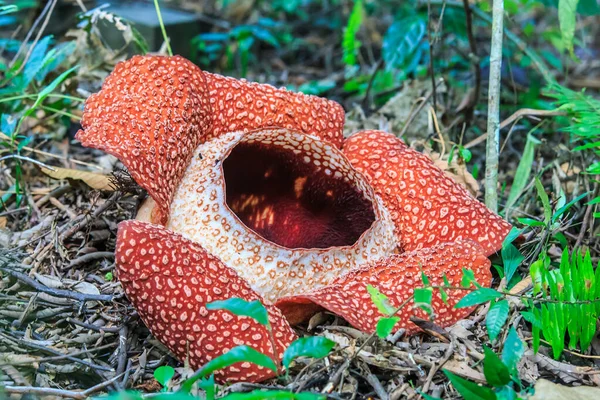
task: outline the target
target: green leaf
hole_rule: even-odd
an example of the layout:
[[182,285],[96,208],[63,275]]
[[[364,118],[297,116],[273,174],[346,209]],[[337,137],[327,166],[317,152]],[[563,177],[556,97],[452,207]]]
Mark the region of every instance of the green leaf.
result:
[[419,307],[425,311],[429,314],[432,312],[431,304],[432,300],[432,295],[433,289],[430,287],[426,288],[414,288],[414,302],[419,305]]
[[[446,274],[444,273],[442,277],[443,279],[444,285],[445,287],[449,287],[451,286]],[[464,279],[464,276],[463,277]]]
[[502,297],[502,293],[490,288],[481,288],[469,293],[464,297],[456,304],[455,308],[462,308],[484,303]]
[[40,92],[39,92],[37,97],[33,105],[25,112],[24,116],[27,117],[33,114],[33,113],[37,108],[45,99],[48,95],[52,93],[68,76],[78,68],[78,66],[75,66],[64,72],[56,78],[47,86]]
[[471,382],[463,378],[456,375],[449,371],[444,369],[443,372],[448,378],[452,384],[461,395],[467,400],[496,400],[496,395],[490,388],[483,386],[478,385],[477,383]]
[[205,394],[205,400],[214,400],[215,396],[215,385],[214,374],[212,374],[207,378],[203,378],[198,385],[200,389],[204,390]]
[[514,241],[522,232],[522,230],[517,228],[513,226],[506,237],[503,242],[503,247],[506,246]]
[[321,358],[326,356],[331,350],[335,346],[335,342],[322,336],[317,336],[311,337],[300,338],[291,343],[289,347],[285,351],[283,355],[283,364],[285,368],[289,368],[289,366],[294,359],[301,356],[316,358]]
[[172,378],[174,376],[175,370],[170,366],[161,366],[154,371],[154,378],[163,386],[163,390],[167,390],[169,382]]
[[559,208],[554,214],[551,221],[553,223],[572,207],[574,204],[578,202],[583,198],[588,195],[588,191],[575,198],[565,205]]
[[476,286],[478,286],[476,282],[475,276],[473,271],[469,269],[463,268],[462,271],[463,271],[463,275],[461,279],[461,287],[465,287],[466,288],[470,287],[472,283]]
[[563,44],[566,49],[574,58],[573,43],[576,25],[576,11],[579,0],[559,0],[558,3],[559,26],[562,34]]
[[462,157],[467,164],[472,158],[472,154],[471,151],[467,149],[462,146],[459,146],[459,152],[461,159]]
[[444,304],[448,305],[448,295],[446,291],[443,287],[440,287],[439,290],[441,298],[444,303]]
[[379,337],[383,339],[390,335],[395,325],[400,319],[400,318],[396,316],[390,317],[384,317],[379,319],[376,326],[376,332]]
[[550,205],[548,196],[541,182],[538,177],[535,177],[535,184],[538,194],[543,205],[545,218],[544,221],[547,225],[551,221],[552,209]]
[[536,145],[542,143],[532,135],[530,133],[527,137],[523,154],[520,160],[515,173],[515,177],[506,203],[505,210],[507,210],[511,208],[522,194],[525,188],[530,183],[530,176],[534,159],[535,149]]
[[367,290],[370,295],[372,301],[378,309],[382,314],[388,316],[394,314],[396,309],[390,305],[388,297],[382,293],[375,287],[369,284],[367,286]]
[[488,383],[489,384],[496,387],[501,387],[509,383],[511,379],[508,369],[503,363],[498,356],[491,349],[484,345],[484,374]]
[[407,70],[407,66],[413,64],[414,69],[415,59],[420,58],[421,53],[418,51],[425,36],[426,32],[426,20],[420,16],[415,15],[403,19],[392,24],[384,35],[382,47],[382,55],[388,69],[398,69]]
[[517,365],[526,350],[523,343],[520,339],[514,327],[511,328],[504,344],[502,355],[502,361],[508,369],[512,377],[518,377]]
[[498,336],[507,320],[509,312],[509,304],[506,299],[502,299],[495,303],[491,306],[486,317],[486,324],[489,337],[490,341],[494,341]]
[[249,346],[245,345],[240,345],[213,359],[206,364],[191,377],[182,384],[182,391],[189,393],[192,387],[196,381],[209,375],[216,371],[230,366],[239,362],[251,362],[260,366],[271,369],[272,371],[277,372],[277,367],[271,358]]
[[544,222],[529,218],[522,217],[524,218],[517,218],[517,220],[521,223],[530,227],[536,227],[545,226],[545,224]]
[[229,299],[216,301],[206,304],[206,308],[209,310],[217,310],[224,309],[238,316],[247,316],[252,318],[264,326],[269,326],[268,312],[260,300],[256,300],[249,302],[240,298],[234,297]]
[[425,286],[430,286],[430,281],[428,277],[427,277],[423,271],[421,271],[421,279],[424,287]]
[[516,270],[521,263],[524,259],[523,255],[519,251],[512,243],[502,247],[501,253],[503,261],[504,267],[504,274],[506,278],[507,284],[511,280]]
[[351,66],[357,64],[356,54],[362,43],[356,39],[356,36],[362,23],[364,11],[363,0],[355,0],[346,28],[344,30],[342,42],[343,55],[342,59],[345,65]]

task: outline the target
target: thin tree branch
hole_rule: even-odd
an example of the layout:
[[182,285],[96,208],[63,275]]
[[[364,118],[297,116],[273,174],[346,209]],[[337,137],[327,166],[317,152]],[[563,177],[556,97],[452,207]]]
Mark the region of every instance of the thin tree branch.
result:
[[497,212],[498,208],[498,194],[497,194],[499,154],[500,110],[501,70],[502,62],[503,19],[504,15],[504,0],[493,0],[492,13],[492,30],[490,60],[490,68],[488,98],[488,110],[486,156],[485,185],[485,203],[493,212]]

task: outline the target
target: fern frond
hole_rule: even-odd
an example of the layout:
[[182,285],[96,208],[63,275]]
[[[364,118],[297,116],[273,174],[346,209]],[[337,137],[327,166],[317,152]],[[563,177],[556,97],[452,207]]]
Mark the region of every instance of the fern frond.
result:
[[363,20],[364,8],[362,0],[355,0],[347,25],[344,30],[342,45],[343,51],[343,61],[345,65],[351,66],[357,64],[356,54],[361,45],[361,42],[357,40],[356,36],[359,30]]

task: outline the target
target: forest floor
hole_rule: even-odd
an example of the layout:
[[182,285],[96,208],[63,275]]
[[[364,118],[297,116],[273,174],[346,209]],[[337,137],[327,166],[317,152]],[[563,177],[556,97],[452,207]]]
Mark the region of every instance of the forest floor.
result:
[[[99,11],[47,42],[39,54],[26,45],[19,58],[29,51],[29,64],[43,59],[52,51],[65,56],[55,65],[38,65],[30,86],[1,98],[4,157],[17,144],[19,158],[2,158],[0,233],[0,382],[9,398],[80,398],[128,389],[152,394],[162,388],[153,375],[156,368],[167,364],[176,368],[172,389],[191,374],[144,326],[113,274],[117,223],[133,218],[146,195],[115,158],[100,151],[84,148],[74,139],[85,99],[99,88],[116,63],[129,57],[129,51],[135,48],[135,35],[129,26]],[[483,369],[484,345],[500,353],[513,326],[525,349],[518,365],[519,390],[524,393],[538,383],[539,396],[579,386],[600,386],[600,339],[595,335],[588,349],[567,349],[557,361],[545,340],[536,354],[531,347],[533,325],[521,313],[528,308],[517,296],[531,294],[533,284],[528,270],[542,252],[558,263],[564,247],[589,250],[594,266],[600,257],[595,199],[600,192],[596,174],[585,174],[596,155],[576,151],[564,129],[570,116],[549,106],[555,100],[540,93],[540,73],[516,55],[523,47],[507,37],[508,67],[503,73],[502,141],[499,171],[501,215],[523,231],[515,245],[520,255],[515,280],[509,284],[499,275],[508,259],[499,254],[492,258],[495,277],[491,287],[510,293],[510,310],[498,339],[490,342],[485,319],[492,304],[482,304],[470,316],[445,330],[428,321],[423,332],[412,336],[395,335],[382,339],[363,333],[329,312],[321,312],[296,330],[301,335],[321,335],[336,342],[335,350],[321,360],[298,359],[286,376],[258,384],[239,383],[220,387],[220,394],[264,388],[323,393],[334,399],[415,399],[424,394],[436,398],[460,398],[443,369],[474,383],[487,384]],[[377,21],[391,22],[384,6],[363,22],[357,74],[348,80],[348,68],[342,64],[341,27],[323,27],[317,16],[345,24],[351,9],[351,2],[320,9],[306,8],[307,17],[280,17],[294,23],[290,31],[297,40],[286,42],[284,33],[271,33],[279,45],[270,47],[267,35],[254,30],[255,42],[249,44],[232,34],[224,46],[230,49],[207,61],[212,71],[239,76],[244,69],[247,79],[314,92],[342,103],[347,113],[345,135],[364,129],[383,129],[397,134],[413,147],[431,156],[442,169],[482,200],[488,72],[483,64],[476,82],[470,62],[464,60],[452,73],[451,52],[468,51],[468,42],[453,45],[451,21],[439,27],[440,7],[431,14],[433,28],[439,28],[435,58],[438,62],[434,79],[429,79],[426,53],[416,63],[420,67],[401,80],[374,79],[386,73],[379,62],[382,40]],[[594,55],[600,53],[599,28],[588,23],[591,57],[581,51],[578,63],[548,68],[556,80],[573,89],[600,87],[600,65]],[[267,12],[244,9],[244,1],[225,10],[204,10],[210,30],[231,32],[237,26],[253,26]],[[533,181],[536,175],[546,190],[553,213],[572,200],[581,197],[548,229],[543,223],[546,210]],[[107,48],[96,28],[100,23],[116,23],[129,46],[116,50]],[[42,107],[35,103],[38,93],[60,73],[77,64],[79,68],[56,86]],[[489,24],[480,19],[476,31],[479,53],[488,52]],[[20,45],[9,40],[2,45],[1,62],[8,67],[19,53]],[[36,109],[20,121],[19,136],[10,140],[10,114],[19,119],[30,106]],[[38,28],[31,39],[39,45],[47,35]],[[547,51],[547,45],[530,43],[538,53]],[[518,196],[506,203],[517,180]],[[427,15],[427,6],[418,3],[418,15]],[[40,11],[42,25],[52,14]],[[27,18],[21,36],[32,26]],[[546,21],[538,12],[531,18]],[[251,54],[240,53],[247,44]],[[57,172],[48,170],[47,166],[62,168]],[[182,4],[188,11],[198,7]],[[350,90],[349,81],[360,89]],[[522,159],[532,158],[523,168]]]

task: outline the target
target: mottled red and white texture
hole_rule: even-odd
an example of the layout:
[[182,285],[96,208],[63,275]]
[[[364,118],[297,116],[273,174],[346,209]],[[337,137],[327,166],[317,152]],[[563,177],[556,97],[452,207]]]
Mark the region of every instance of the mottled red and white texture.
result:
[[357,171],[363,173],[390,212],[396,224],[396,235],[404,251],[409,251],[434,246],[440,243],[469,239],[479,243],[487,256],[497,251],[510,229],[510,224],[492,212],[482,203],[477,200],[462,186],[456,183],[440,169],[434,166],[430,158],[408,147],[403,141],[391,134],[380,131],[363,131],[353,135],[344,142],[343,151]]
[[[207,311],[206,302],[233,297],[262,300],[267,305],[279,353],[295,336],[282,314],[292,323],[300,322],[321,306],[338,314],[360,329],[372,331],[380,315],[370,299],[365,286],[370,283],[389,297],[392,304],[398,307],[421,283],[421,270],[435,284],[440,284],[444,272],[452,285],[459,285],[463,267],[472,269],[481,285],[491,284],[488,255],[499,249],[511,226],[486,208],[424,156],[412,150],[392,135],[378,131],[359,132],[342,143],[343,109],[335,102],[206,73],[181,57],[136,57],[117,66],[100,91],[87,101],[79,138],[84,145],[103,149],[117,156],[156,202],[145,208],[145,222],[120,223],[116,259],[117,271],[127,295],[152,333],[182,360],[187,359],[194,368],[238,345],[247,344],[273,357],[265,329],[246,317],[237,317],[225,311]],[[436,293],[433,304],[437,324],[448,327],[471,311],[453,309],[465,291],[449,291],[449,305],[443,304]],[[248,364],[231,366],[217,377],[221,381],[242,380],[259,381],[273,375],[268,371]],[[425,316],[411,305],[401,311],[398,328],[417,331],[409,316]]]
[[[338,278],[326,287],[298,296],[280,299],[276,304],[285,314],[294,314],[297,302],[311,301],[343,317],[352,325],[366,332],[373,332],[379,319],[383,317],[371,299],[366,287],[371,284],[388,297],[390,305],[395,308],[399,307],[413,295],[415,288],[422,287],[422,271],[426,274],[432,286],[444,286],[443,276],[446,275],[450,286],[461,287],[462,268],[470,268],[474,273],[480,285],[487,286],[491,283],[490,261],[484,255],[480,246],[472,241],[459,241],[451,243],[442,243],[429,248],[392,255],[385,259],[358,268]],[[470,314],[474,308],[466,308],[454,309],[455,305],[465,293],[461,290],[448,290],[448,305],[442,301],[439,291],[435,290],[432,300],[432,307],[435,312],[435,323],[443,327],[451,325]],[[421,308],[415,308],[412,299],[397,316],[400,318],[397,326],[405,328],[408,334],[418,332],[418,327],[409,321],[411,317],[429,318]]]
[[[323,141],[284,129],[276,129],[247,133],[230,133],[198,147],[174,197],[170,218],[166,227],[200,244],[208,251],[236,270],[270,305],[280,297],[303,293],[312,289],[326,285],[342,274],[369,262],[386,256],[394,252],[397,246],[393,223],[388,212],[362,175],[356,172],[339,149]],[[337,179],[357,189],[372,206],[375,213],[375,220],[365,232],[352,245],[321,248],[288,248],[268,240],[254,229],[249,229],[225,201],[226,195],[226,185],[222,162],[237,145],[267,145],[273,154],[278,149],[286,152],[287,159],[293,159],[296,152],[299,159],[295,169],[307,168],[303,176],[314,176],[321,167],[325,176],[330,176],[331,181],[325,182],[331,187]],[[270,222],[268,217],[281,212],[279,207],[264,203],[264,207],[255,206],[264,224],[277,225],[283,223],[273,218]],[[310,223],[306,223],[303,229],[310,229]]]
[[[136,221],[126,221],[119,224],[117,244],[118,277],[122,284],[126,294],[150,330],[181,360],[189,360],[191,367],[197,369],[213,358],[238,345],[246,344],[273,358],[274,354],[269,333],[265,327],[249,317],[237,316],[225,310],[208,310],[204,304],[237,296],[247,301],[264,300],[232,269],[227,267],[217,258],[209,254],[200,246],[160,226]],[[247,380],[263,380],[275,375],[273,371],[245,361],[216,372],[218,378],[227,377],[228,381]],[[279,359],[296,336],[278,308],[267,305],[268,312]]]
[[283,127],[316,136],[337,146],[341,146],[344,117],[343,109],[337,103],[313,96],[293,93],[286,90],[203,72],[191,62],[181,57],[136,56],[125,62],[119,63],[105,81],[100,92],[91,96],[86,102],[81,124],[83,128],[76,137],[83,145],[100,149],[116,156],[122,161],[138,184],[145,189],[158,205],[152,220],[162,225],[166,223],[173,194],[195,150],[199,144],[227,132],[251,130],[266,127]]

